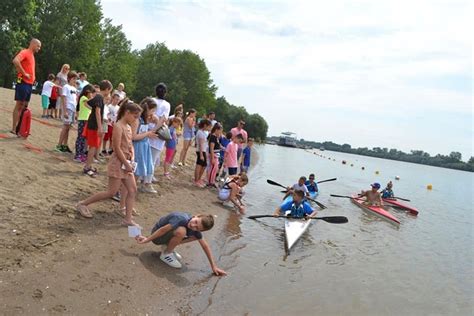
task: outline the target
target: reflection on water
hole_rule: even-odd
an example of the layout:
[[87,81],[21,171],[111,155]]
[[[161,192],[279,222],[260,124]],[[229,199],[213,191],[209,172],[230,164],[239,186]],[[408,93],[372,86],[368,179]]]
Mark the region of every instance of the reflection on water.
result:
[[[319,212],[319,216],[348,216],[349,224],[337,225],[314,220],[308,230],[294,246],[290,255],[285,254],[283,221],[273,218],[252,220],[231,213],[223,234],[223,249],[220,260],[230,273],[228,277],[209,282],[213,291],[204,315],[242,315],[248,313],[252,315],[306,315],[323,314],[380,315],[471,314],[473,305],[473,264],[472,233],[473,177],[470,173],[386,160],[325,151],[324,158],[302,150],[271,146],[257,147],[260,163],[250,174],[250,183],[246,189],[247,215],[271,214],[281,201],[280,188],[266,184],[266,178],[287,185],[295,183],[299,176],[314,173],[319,180],[337,177],[337,181],[320,184],[319,200],[329,208]],[[391,179],[396,195],[411,199],[411,204],[419,209],[419,217],[414,217],[402,211],[389,209],[401,222],[399,228],[362,210],[347,199],[329,197],[330,193],[346,195],[368,188],[370,183],[377,181],[383,185]],[[433,184],[433,191],[425,190],[428,183]],[[394,180],[395,175],[400,176],[400,181]],[[348,164],[341,164],[341,160],[346,160]],[[287,304],[290,297],[292,304]]]

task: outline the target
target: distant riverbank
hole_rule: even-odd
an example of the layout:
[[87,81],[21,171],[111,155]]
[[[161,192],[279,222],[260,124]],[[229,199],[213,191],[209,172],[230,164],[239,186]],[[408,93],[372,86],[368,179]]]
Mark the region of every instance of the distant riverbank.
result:
[[[406,153],[400,150],[377,147],[370,149],[366,147],[360,148],[353,148],[348,144],[341,145],[331,142],[298,141],[297,145],[301,147],[308,147],[318,149],[323,148],[327,150],[352,154],[399,161],[409,162],[413,163],[445,168],[465,171],[474,172],[474,157],[472,157],[466,162],[462,161],[462,155],[458,152],[452,152],[448,155],[444,155],[438,154],[433,156],[421,150],[412,150],[411,153]],[[266,139],[272,141],[277,141],[279,137],[270,137]]]

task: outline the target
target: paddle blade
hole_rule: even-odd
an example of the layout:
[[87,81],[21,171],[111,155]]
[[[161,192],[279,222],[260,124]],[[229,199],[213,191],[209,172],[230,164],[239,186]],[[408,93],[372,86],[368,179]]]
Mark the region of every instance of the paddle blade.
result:
[[412,200],[408,199],[399,197],[394,197],[394,198],[405,201],[409,202]]
[[317,219],[322,220],[328,222],[328,223],[339,224],[348,223],[348,218],[343,216],[331,216],[329,217],[318,217],[314,219]]
[[286,189],[286,187],[272,180],[268,179],[267,178],[267,183],[272,185],[279,186]]
[[347,198],[353,198],[349,196],[340,195],[332,194],[329,195],[332,197]]
[[338,179],[336,178],[331,178],[333,179],[322,180],[317,182],[318,184],[326,182],[334,181]]

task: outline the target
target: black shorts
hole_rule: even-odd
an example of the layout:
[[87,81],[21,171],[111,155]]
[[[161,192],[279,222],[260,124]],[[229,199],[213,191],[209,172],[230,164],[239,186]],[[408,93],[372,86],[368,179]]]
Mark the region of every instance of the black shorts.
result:
[[207,156],[205,152],[203,152],[204,159],[201,159],[200,156],[200,152],[196,152],[196,156],[197,156],[196,160],[196,164],[204,167],[207,167],[207,159],[206,155]]
[[57,99],[54,99],[54,100],[50,98],[49,100],[50,102],[48,108],[49,109],[56,109],[56,107]]
[[[157,245],[167,245],[173,236],[174,234],[174,230],[170,230],[172,231],[169,231],[165,234],[164,235],[154,239],[152,242]],[[151,232],[154,233],[154,231]]]
[[32,91],[32,85],[30,84],[25,83],[21,82],[23,83],[18,83],[16,84],[15,93],[15,101],[24,101],[29,102],[31,97]]

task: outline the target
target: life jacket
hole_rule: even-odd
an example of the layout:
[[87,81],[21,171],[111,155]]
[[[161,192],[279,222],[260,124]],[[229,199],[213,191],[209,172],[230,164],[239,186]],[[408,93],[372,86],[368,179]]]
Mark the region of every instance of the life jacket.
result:
[[294,202],[293,202],[291,207],[291,211],[290,215],[293,217],[297,217],[301,218],[304,217],[305,213],[305,211],[303,205],[304,202],[303,201],[298,205]]

